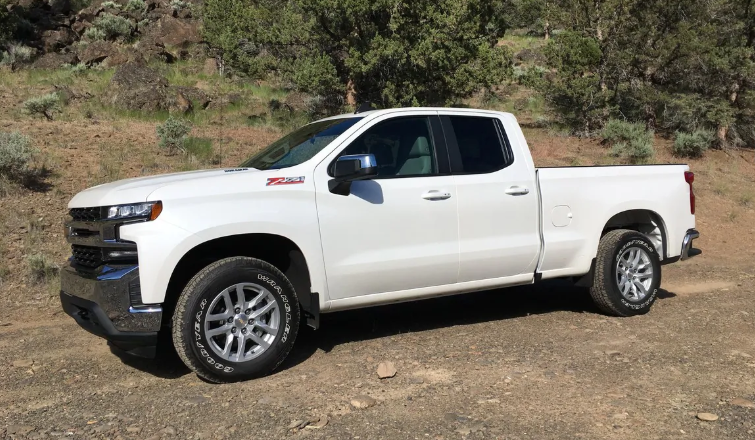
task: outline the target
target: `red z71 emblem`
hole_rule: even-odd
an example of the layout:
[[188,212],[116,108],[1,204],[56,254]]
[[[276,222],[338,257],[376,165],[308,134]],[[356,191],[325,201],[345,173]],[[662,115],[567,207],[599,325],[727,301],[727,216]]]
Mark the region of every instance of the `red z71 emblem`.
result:
[[285,177],[267,178],[267,186],[279,185],[300,184],[304,183],[305,178],[306,177],[302,176],[297,177]]

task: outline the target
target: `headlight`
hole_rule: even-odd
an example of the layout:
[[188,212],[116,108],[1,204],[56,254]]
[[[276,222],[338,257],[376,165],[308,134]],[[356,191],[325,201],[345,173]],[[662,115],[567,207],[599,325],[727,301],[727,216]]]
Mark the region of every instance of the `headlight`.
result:
[[108,208],[107,215],[107,220],[120,219],[142,219],[154,220],[159,216],[162,210],[162,202],[149,202],[147,203],[143,203],[123,205],[113,206]]

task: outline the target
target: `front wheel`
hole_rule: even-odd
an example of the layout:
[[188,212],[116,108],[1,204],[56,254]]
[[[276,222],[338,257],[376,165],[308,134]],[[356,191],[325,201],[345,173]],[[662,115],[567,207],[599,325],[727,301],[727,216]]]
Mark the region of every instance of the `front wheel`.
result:
[[204,268],[187,284],[178,300],[173,318],[173,340],[176,350],[184,363],[198,375],[209,381],[219,383],[240,381],[267,375],[280,365],[291,350],[298,331],[300,314],[297,296],[289,280],[275,267],[261,260],[247,257],[231,257],[216,262]]
[[601,238],[596,259],[593,285],[590,290],[591,296],[598,307],[607,314],[624,317],[638,315],[647,313],[655,301],[661,281],[661,265],[656,249],[645,235],[631,230],[612,230]]

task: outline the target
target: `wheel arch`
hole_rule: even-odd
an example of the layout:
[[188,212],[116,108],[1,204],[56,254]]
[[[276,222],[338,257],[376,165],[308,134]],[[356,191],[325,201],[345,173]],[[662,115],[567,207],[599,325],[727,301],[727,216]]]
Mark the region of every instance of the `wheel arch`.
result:
[[667,258],[668,234],[667,228],[662,216],[653,210],[643,209],[629,209],[617,213],[611,216],[605,223],[601,233],[601,237],[613,230],[620,229],[625,229],[637,231],[647,236],[653,244],[662,260]]
[[319,300],[311,291],[311,278],[310,267],[301,249],[294,241],[281,235],[266,233],[251,233],[219,237],[198,244],[183,255],[177,263],[170,276],[163,305],[164,313],[164,324],[168,323],[173,314],[177,300],[187,283],[203,268],[215,261],[234,256],[243,256],[255,258],[265,261],[279,269],[291,282],[297,294],[300,305],[305,313],[319,313]]

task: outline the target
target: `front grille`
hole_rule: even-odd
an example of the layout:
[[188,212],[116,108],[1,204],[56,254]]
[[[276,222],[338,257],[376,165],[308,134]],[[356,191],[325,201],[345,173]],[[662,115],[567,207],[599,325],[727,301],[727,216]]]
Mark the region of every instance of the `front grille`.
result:
[[74,221],[86,221],[90,222],[102,220],[101,209],[98,207],[90,207],[88,208],[73,208],[69,210],[69,214]]
[[73,262],[84,267],[95,268],[100,266],[103,262],[102,248],[77,245],[72,245],[72,256]]

